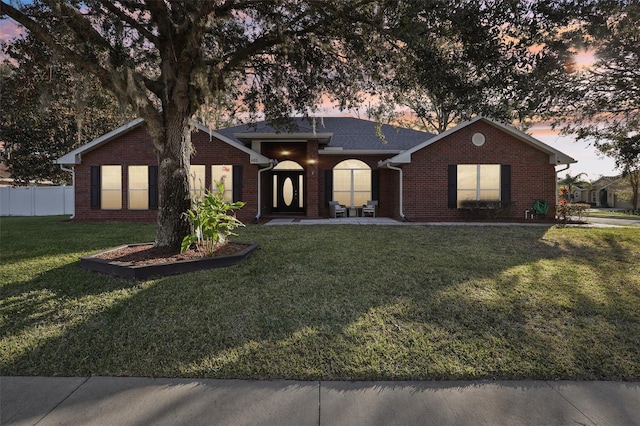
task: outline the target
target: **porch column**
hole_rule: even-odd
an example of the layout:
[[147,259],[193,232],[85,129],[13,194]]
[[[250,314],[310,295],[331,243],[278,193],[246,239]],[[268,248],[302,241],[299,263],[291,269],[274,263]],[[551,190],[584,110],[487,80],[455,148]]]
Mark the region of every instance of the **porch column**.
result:
[[319,202],[320,196],[319,191],[318,168],[318,140],[308,140],[307,145],[307,164],[305,165],[306,173],[306,214],[308,218],[319,218]]

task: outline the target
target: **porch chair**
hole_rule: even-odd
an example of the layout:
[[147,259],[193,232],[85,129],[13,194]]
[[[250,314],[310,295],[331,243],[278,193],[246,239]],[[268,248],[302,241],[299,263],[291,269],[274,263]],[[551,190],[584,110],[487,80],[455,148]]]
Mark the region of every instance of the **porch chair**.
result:
[[376,208],[378,204],[378,200],[368,200],[366,205],[363,205],[362,212],[362,216],[364,217],[371,213],[372,217],[376,217]]
[[331,217],[336,218],[340,215],[345,218],[347,214],[346,206],[339,204],[339,202],[335,201],[329,201],[330,215]]

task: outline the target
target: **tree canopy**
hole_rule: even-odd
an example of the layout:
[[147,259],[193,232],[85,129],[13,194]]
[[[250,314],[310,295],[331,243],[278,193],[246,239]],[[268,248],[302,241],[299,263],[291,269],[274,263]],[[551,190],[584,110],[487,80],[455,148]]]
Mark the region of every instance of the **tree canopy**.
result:
[[26,185],[32,182],[51,181],[56,184],[71,182],[71,175],[53,164],[54,160],[72,149],[105,133],[131,119],[126,107],[122,105],[111,95],[103,90],[93,76],[80,74],[70,65],[56,60],[51,51],[32,37],[28,36],[3,45],[3,50],[11,60],[5,61],[2,65],[4,71],[0,75],[0,108],[3,112],[0,118],[0,138],[5,144],[5,160],[17,185]]
[[218,93],[226,93],[246,105],[251,113],[260,113],[275,120],[311,110],[325,93],[333,94],[338,105],[347,106],[358,100],[358,84],[372,70],[362,65],[369,52],[393,50],[385,35],[385,21],[398,2],[367,0],[348,2],[322,1],[211,0],[189,1],[123,0],[36,0],[0,2],[0,17],[10,17],[24,27],[31,35],[50,48],[61,61],[71,64],[81,72],[91,74],[108,90],[144,119],[158,157],[159,201],[156,246],[178,251],[183,236],[190,230],[181,215],[189,209],[189,159],[191,152],[189,121],[194,114]]
[[[48,47],[59,60],[94,78],[121,102],[129,105],[134,113],[144,119],[158,157],[159,201],[156,246],[178,250],[182,239],[190,230],[181,215],[189,209],[189,166],[191,151],[189,120],[204,107],[210,112],[222,105],[221,116],[235,105],[245,105],[249,114],[263,116],[278,123],[295,114],[310,114],[327,94],[339,108],[357,107],[363,100],[363,93],[396,87],[390,92],[395,100],[410,99],[417,107],[435,110],[441,129],[475,111],[499,118],[519,116],[537,109],[542,99],[532,77],[556,68],[560,57],[552,39],[560,27],[571,20],[572,0],[544,0],[535,2],[448,0],[356,0],[345,2],[325,0],[82,0],[0,1],[0,18],[9,17],[24,27],[30,35]],[[424,110],[423,118],[431,118],[431,112]]]
[[561,35],[575,18],[578,10],[573,2],[555,1],[520,2],[495,0],[491,1],[437,2],[411,2],[399,21],[395,33],[404,45],[400,57],[393,62],[394,70],[380,82],[381,100],[372,116],[399,116],[397,106],[410,108],[411,119],[417,118],[424,129],[440,133],[452,126],[480,114],[509,123],[517,122],[525,128],[528,120],[548,108],[553,98],[549,82],[554,79],[563,79],[566,72],[565,64],[571,56],[570,41]]
[[562,126],[565,133],[575,134],[577,138],[591,140],[600,152],[613,158],[617,166],[628,179],[632,187],[634,209],[638,208],[638,192],[640,184],[640,2],[624,0],[603,0],[588,3],[584,9],[579,41],[581,46],[594,52],[595,62],[590,66],[575,72],[565,81],[562,101],[550,112],[555,115],[556,123]]

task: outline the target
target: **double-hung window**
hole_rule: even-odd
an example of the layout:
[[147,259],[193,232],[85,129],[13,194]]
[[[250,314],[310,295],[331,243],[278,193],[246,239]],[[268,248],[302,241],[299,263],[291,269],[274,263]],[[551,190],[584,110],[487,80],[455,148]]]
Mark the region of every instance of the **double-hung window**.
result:
[[145,210],[149,209],[149,191],[148,166],[144,165],[134,165],[132,166],[128,166],[128,208],[131,210]]
[[195,165],[191,164],[190,167],[190,175],[189,179],[190,189],[190,196],[192,200],[197,199],[202,199],[204,196],[206,184],[205,186],[206,179],[205,176],[205,165]]
[[122,209],[122,167],[119,165],[104,165],[100,167],[100,208],[104,210],[117,210]]
[[465,164],[463,165],[457,165],[456,190],[457,207],[460,209],[465,201],[501,201],[501,165],[491,164],[477,164],[471,165]]
[[213,193],[217,193],[218,189],[217,187],[217,183],[222,183],[224,186],[224,195],[223,197],[226,201],[233,202],[234,198],[234,179],[233,166],[229,165],[212,165],[211,169],[212,175],[212,184],[211,188]]
[[[90,209],[115,210],[123,209],[123,165],[102,165],[100,166],[90,166]],[[127,197],[127,210],[146,210],[158,208],[158,167],[153,165],[128,165],[126,169],[125,189]]]

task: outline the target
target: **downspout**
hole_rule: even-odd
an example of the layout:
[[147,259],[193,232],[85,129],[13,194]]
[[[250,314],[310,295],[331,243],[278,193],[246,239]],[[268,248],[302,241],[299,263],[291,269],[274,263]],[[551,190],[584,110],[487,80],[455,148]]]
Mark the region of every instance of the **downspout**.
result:
[[[558,202],[558,190],[557,186],[558,180],[558,173],[568,170],[570,168],[570,164],[565,164],[566,167],[562,169],[558,170],[555,171],[556,181],[556,196],[554,202],[554,207],[556,210],[557,212]],[[570,201],[571,199],[571,194],[569,199]]]
[[257,214],[253,222],[255,224],[259,223],[259,219],[261,218],[262,203],[261,205],[262,194],[261,175],[263,172],[272,170],[276,164],[278,160],[271,160],[271,163],[266,167],[258,170],[257,196],[258,208]]
[[403,211],[403,170],[399,167],[393,166],[387,162],[386,166],[388,169],[395,170],[399,172],[399,213],[402,220],[403,221],[407,221]]
[[[61,170],[71,173],[72,177],[72,188],[74,188],[74,193],[75,191],[75,169],[73,168],[67,168],[63,166],[65,165],[61,165]],[[74,211],[72,215],[70,217],[71,220],[75,218],[75,202],[74,205]]]
[[[565,164],[566,167],[562,169],[558,170],[555,170],[556,184],[557,185],[558,181],[558,173],[568,170],[570,168],[570,164]],[[557,189],[557,187],[556,186],[556,191]]]

